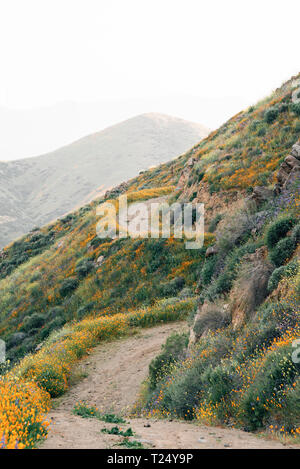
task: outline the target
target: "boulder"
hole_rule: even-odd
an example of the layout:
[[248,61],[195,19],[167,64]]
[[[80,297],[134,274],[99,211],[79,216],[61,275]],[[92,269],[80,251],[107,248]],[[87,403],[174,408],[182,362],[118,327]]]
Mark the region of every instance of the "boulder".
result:
[[190,167],[194,166],[194,165],[197,160],[193,157],[190,157],[185,166]]
[[291,171],[283,185],[282,189],[285,190],[291,185],[293,185],[297,180],[300,181],[300,166],[295,166]]
[[214,245],[215,246],[211,246],[206,250],[205,257],[209,257],[218,253],[218,247]]
[[292,168],[296,167],[300,167],[300,160],[291,155],[289,155],[285,158],[284,162],[289,166]]
[[273,197],[273,190],[266,188],[268,187],[260,186],[255,186],[251,195],[247,200],[247,202],[254,202],[257,207],[268,200]]
[[300,142],[297,142],[297,143],[293,145],[291,155],[298,159],[300,159]]
[[277,195],[288,188],[288,186],[294,183],[299,179],[300,175],[300,142],[297,142],[292,148],[291,154],[287,156],[281,165],[278,171],[277,176],[277,184],[275,185],[274,192]]
[[99,266],[100,266],[104,263],[105,259],[103,255],[101,255],[97,258],[96,265]]

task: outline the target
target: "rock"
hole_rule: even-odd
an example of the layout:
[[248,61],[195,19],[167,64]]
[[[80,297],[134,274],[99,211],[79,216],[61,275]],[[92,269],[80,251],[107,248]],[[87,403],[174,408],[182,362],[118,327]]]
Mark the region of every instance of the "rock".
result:
[[284,184],[283,185],[282,189],[285,190],[291,185],[295,183],[297,180],[300,181],[300,166],[295,166],[290,173],[287,178]]
[[211,246],[206,250],[205,257],[209,257],[218,253],[218,249],[217,246]]
[[185,166],[190,167],[194,166],[194,165],[197,160],[193,157],[189,158],[189,159],[185,165]]
[[104,263],[105,259],[103,255],[100,255],[97,260],[96,263],[97,266],[100,266]]
[[292,184],[296,182],[300,177],[300,142],[297,142],[292,148],[291,154],[287,156],[281,165],[278,172],[277,177],[277,184],[275,185],[274,192],[277,195],[284,191]]
[[7,251],[6,253],[3,249],[1,250],[0,251],[0,259],[5,259],[3,258],[7,257]]
[[224,444],[225,449],[226,448],[230,448],[232,446],[229,444]]
[[14,346],[19,344],[26,338],[26,334],[22,332],[18,332],[13,334],[12,335],[9,340],[11,346]]
[[110,190],[106,191],[104,198],[105,199],[111,198],[112,196],[116,196],[120,195],[126,191],[128,187],[128,183],[124,182],[122,183],[116,187]]
[[291,155],[298,159],[300,159],[300,142],[297,142],[297,143],[293,145],[291,153]]
[[257,207],[268,200],[272,197],[273,197],[273,191],[263,186],[255,186],[251,195],[247,200],[248,201],[253,201]]
[[41,343],[37,345],[35,349],[35,350],[37,353],[40,349],[41,351],[42,346],[43,348],[43,343]]
[[279,170],[277,176],[278,183],[282,186],[288,177],[290,172],[290,168],[284,161],[281,165]]
[[148,423],[144,425],[145,428],[149,428],[152,426]]
[[292,168],[294,168],[296,166],[300,166],[300,160],[291,155],[289,155],[284,159],[286,160],[284,160],[286,164]]
[[142,444],[145,444],[151,446],[153,446],[153,443],[151,441],[144,439],[141,438],[141,439],[136,440]]
[[200,437],[198,440],[198,442],[202,443],[206,443],[207,440],[203,437]]

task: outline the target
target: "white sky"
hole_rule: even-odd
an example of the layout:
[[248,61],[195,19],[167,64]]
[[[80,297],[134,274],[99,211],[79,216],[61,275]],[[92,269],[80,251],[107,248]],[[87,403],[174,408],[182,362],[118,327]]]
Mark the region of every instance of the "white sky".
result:
[[[0,108],[24,110],[48,106],[55,113],[62,102],[98,104],[98,111],[90,124],[76,131],[79,138],[85,132],[94,131],[137,113],[153,111],[169,113],[213,127],[217,126],[233,113],[265,96],[290,76],[299,72],[299,22],[300,0],[99,0],[0,0]],[[64,139],[54,131],[46,139],[43,151],[60,144]],[[5,142],[0,126],[0,145],[15,157],[17,142]],[[114,99],[114,110],[108,118],[99,118],[99,109],[104,101],[103,112]],[[65,126],[65,140],[72,139],[70,130],[74,124],[70,116]],[[24,142],[24,157],[31,151]],[[18,136],[18,117],[15,130]],[[6,159],[1,151],[0,159]]]

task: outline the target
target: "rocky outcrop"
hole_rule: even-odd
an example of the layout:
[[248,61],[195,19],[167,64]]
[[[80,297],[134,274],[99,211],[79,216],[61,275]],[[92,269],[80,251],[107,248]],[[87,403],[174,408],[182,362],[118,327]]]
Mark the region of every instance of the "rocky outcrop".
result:
[[178,183],[175,190],[180,190],[184,188],[188,180],[192,169],[197,160],[196,158],[192,156],[188,160],[185,164],[180,176]]
[[106,191],[104,198],[107,199],[117,196],[118,196],[122,194],[126,191],[128,187],[128,183],[124,182],[119,185],[115,187],[110,190]]
[[97,265],[98,267],[102,265],[104,263],[105,259],[103,255],[100,255],[97,259],[96,263],[96,267]]
[[268,200],[272,198],[274,194],[272,190],[266,187],[262,186],[255,186],[251,195],[246,201],[248,203],[253,203],[258,207]]
[[277,177],[277,183],[275,187],[275,193],[278,194],[286,190],[297,181],[299,181],[300,175],[300,141],[293,145],[292,149],[291,154],[287,156],[281,165],[278,172]]
[[300,178],[300,141],[293,145],[292,149],[291,154],[286,157],[282,163],[278,171],[277,176],[277,182],[275,186],[274,191],[266,187],[262,186],[258,186],[254,187],[253,192],[250,197],[246,198],[246,204],[250,205],[254,203],[257,208],[265,202],[269,200],[275,195],[277,195],[286,190]]
[[218,248],[215,244],[214,246],[211,246],[207,248],[205,255],[206,258],[216,254],[218,253]]

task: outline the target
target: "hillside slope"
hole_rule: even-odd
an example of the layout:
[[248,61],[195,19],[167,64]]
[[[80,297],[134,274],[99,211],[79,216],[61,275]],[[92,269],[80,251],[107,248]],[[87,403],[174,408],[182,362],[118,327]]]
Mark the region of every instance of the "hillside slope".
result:
[[[12,372],[26,380],[33,380],[54,397],[63,394],[69,386],[72,368],[87,351],[102,340],[126,334],[134,328],[187,318],[192,333],[171,337],[158,357],[150,366],[148,388],[137,408],[138,413],[162,417],[173,416],[202,423],[230,425],[249,431],[263,430],[293,437],[300,433],[300,387],[299,364],[293,357],[293,344],[300,334],[299,237],[300,107],[292,101],[294,78],[274,92],[270,97],[237,115],[181,157],[148,171],[109,192],[101,199],[40,230],[31,233],[3,251],[0,266],[0,337],[7,342],[8,358],[15,362],[30,352]],[[113,201],[122,193],[127,193],[129,202],[162,198],[170,202],[204,201],[206,210],[206,234],[203,249],[187,250],[182,239],[100,239],[96,237],[97,206],[105,200]]]
[[176,118],[156,113],[148,113],[125,121],[94,134],[88,136],[46,155],[9,162],[0,162],[0,248],[37,226],[41,226],[87,202],[106,189],[136,175],[140,171],[169,160],[188,149],[209,132],[203,126]]

